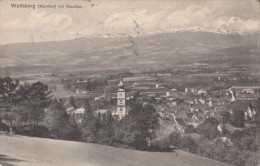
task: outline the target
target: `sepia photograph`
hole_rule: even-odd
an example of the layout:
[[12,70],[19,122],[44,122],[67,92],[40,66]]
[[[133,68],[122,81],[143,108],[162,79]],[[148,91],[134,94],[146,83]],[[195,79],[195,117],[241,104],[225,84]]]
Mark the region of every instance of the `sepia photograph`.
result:
[[0,166],[260,166],[260,123],[260,0],[254,0],[0,0]]

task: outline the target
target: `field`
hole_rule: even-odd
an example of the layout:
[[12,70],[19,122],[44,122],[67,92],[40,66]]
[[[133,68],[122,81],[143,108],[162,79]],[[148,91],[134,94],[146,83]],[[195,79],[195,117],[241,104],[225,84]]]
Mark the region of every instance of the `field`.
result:
[[177,151],[177,157],[175,152],[147,152],[131,150],[121,149],[100,145],[85,143],[55,140],[38,138],[34,138],[22,136],[14,136],[0,135],[0,165],[7,166],[47,166],[100,166],[149,166],[200,166],[227,166],[228,164],[223,163],[195,155],[182,151]]

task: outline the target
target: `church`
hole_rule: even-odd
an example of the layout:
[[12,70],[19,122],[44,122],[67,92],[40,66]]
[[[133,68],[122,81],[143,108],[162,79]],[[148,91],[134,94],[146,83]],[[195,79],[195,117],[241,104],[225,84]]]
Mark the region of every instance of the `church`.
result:
[[120,120],[121,119],[125,116],[126,116],[127,112],[126,111],[126,93],[124,88],[125,86],[122,79],[121,79],[118,85],[117,98],[117,109],[115,113],[114,114],[119,116]]

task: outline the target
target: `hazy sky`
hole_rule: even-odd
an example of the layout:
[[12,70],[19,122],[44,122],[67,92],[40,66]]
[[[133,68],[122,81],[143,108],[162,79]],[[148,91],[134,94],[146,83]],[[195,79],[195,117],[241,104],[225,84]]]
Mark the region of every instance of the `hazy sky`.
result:
[[[95,0],[76,0],[72,1],[60,0],[43,0],[39,1],[31,0],[22,0],[18,1],[6,0],[0,1],[0,44],[24,42],[54,41],[71,39],[85,36],[89,36],[103,34],[142,34],[157,31],[165,31],[171,29],[177,29],[195,27],[201,27],[209,29],[217,29],[232,30],[246,32],[255,32],[259,31],[260,8],[258,0],[209,0],[205,1],[191,0],[117,0],[105,0],[101,1]],[[81,5],[82,9],[39,9],[23,8],[17,9],[11,8],[11,3],[16,4],[38,5],[39,4],[64,5],[68,4],[73,5]]]

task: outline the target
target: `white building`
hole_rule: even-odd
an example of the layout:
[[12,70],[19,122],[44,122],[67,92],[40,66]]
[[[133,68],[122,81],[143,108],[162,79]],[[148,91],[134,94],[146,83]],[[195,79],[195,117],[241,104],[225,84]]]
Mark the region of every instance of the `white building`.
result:
[[206,89],[202,88],[198,90],[198,95],[202,94],[206,94],[207,93]]
[[117,92],[117,110],[115,114],[119,116],[120,120],[121,119],[125,116],[126,116],[126,94],[124,88],[125,86],[122,80],[121,80],[119,84],[118,85],[119,88]]

